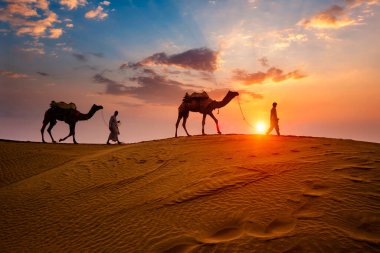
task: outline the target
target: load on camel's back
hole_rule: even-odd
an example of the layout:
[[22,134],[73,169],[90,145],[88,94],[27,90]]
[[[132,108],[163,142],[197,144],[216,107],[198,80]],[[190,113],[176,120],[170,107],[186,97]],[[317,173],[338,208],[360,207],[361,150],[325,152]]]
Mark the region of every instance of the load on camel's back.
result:
[[76,104],[72,103],[73,102],[68,103],[62,102],[63,101],[59,102],[51,101],[50,106],[51,107],[57,107],[63,109],[71,109],[76,110]]
[[183,103],[186,103],[190,105],[190,107],[194,108],[194,109],[198,108],[200,110],[203,108],[207,108],[214,100],[211,99],[205,91],[201,92],[202,93],[193,92],[190,96],[187,92],[185,95],[183,99]]

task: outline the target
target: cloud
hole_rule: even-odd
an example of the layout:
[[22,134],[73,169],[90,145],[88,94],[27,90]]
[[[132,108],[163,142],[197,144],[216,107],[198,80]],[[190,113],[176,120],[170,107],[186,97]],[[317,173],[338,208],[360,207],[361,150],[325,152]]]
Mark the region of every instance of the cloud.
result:
[[96,19],[101,20],[105,19],[108,15],[105,11],[104,13],[104,9],[103,7],[99,5],[95,10],[91,10],[86,13],[85,16],[88,19]]
[[49,76],[49,74],[44,72],[41,72],[37,71],[36,73],[42,76]]
[[26,48],[21,48],[18,50],[25,52],[32,53],[41,54],[39,55],[44,55],[45,53],[45,52],[44,48],[34,47],[30,47]]
[[99,58],[104,58],[104,54],[102,53],[98,53],[100,52],[96,53],[90,53],[90,54]]
[[111,3],[108,1],[104,1],[99,3],[102,5],[109,6]]
[[61,28],[53,28],[49,30],[50,34],[48,37],[49,38],[54,38],[54,39],[58,38],[62,35],[63,31]]
[[352,25],[358,24],[360,20],[360,17],[352,18],[351,16],[353,9],[357,8],[363,5],[368,5],[366,6],[372,5],[378,3],[378,0],[345,0],[345,5],[342,6],[338,5],[332,5],[327,9],[316,14],[308,19],[301,20],[298,24],[307,28],[330,29],[336,29]]
[[4,70],[0,70],[0,76],[1,76],[14,79],[27,78],[28,78],[28,75],[20,73],[13,72]]
[[79,6],[84,6],[88,3],[87,2],[86,0],[60,0],[60,2],[59,3],[64,6],[65,6],[70,10],[76,9]]
[[217,67],[219,52],[206,48],[198,48],[196,49],[192,49],[178,54],[168,55],[165,53],[157,53],[144,59],[141,61],[133,64],[129,63],[126,63],[120,66],[120,69],[131,68],[137,68],[145,66],[172,66],[181,68],[213,72],[217,69]]
[[75,27],[74,26],[74,25],[70,23],[71,24],[66,24],[66,27],[71,28]]
[[264,67],[269,67],[268,60],[266,57],[263,57],[257,60],[261,63],[261,65]]
[[[36,38],[44,37],[49,38],[58,38],[62,33],[58,34],[57,31],[59,30],[51,30],[53,29],[58,29],[53,27],[56,23],[60,23],[57,14],[52,11],[43,9],[43,13],[38,14],[36,10],[37,6],[44,8],[48,8],[43,3],[45,1],[38,1],[39,4],[32,5],[28,2],[21,1],[16,4],[8,4],[6,8],[0,9],[0,21],[6,22],[10,25],[12,29],[16,31],[16,35],[20,36],[23,35],[29,35]],[[24,7],[15,8],[11,6],[15,5]],[[51,34],[47,35],[48,30]]]
[[27,41],[24,43],[26,47],[22,48],[19,48],[19,50],[24,52],[40,54],[41,55],[45,55],[44,44],[40,42],[37,39],[33,41]]
[[263,95],[253,92],[242,90],[238,90],[239,94],[243,94],[244,96],[244,94],[248,96],[253,99],[262,99],[264,98]]
[[[131,85],[126,85],[108,78],[101,74],[94,75],[93,80],[96,83],[102,84],[106,86],[105,93],[112,95],[126,95],[134,97],[151,104],[170,105],[178,105],[187,91],[193,91],[190,89],[183,89],[184,84],[167,78],[164,76],[159,75],[150,69],[144,69],[142,75],[136,76],[129,79],[131,81]],[[138,86],[132,84],[136,82]]]
[[301,73],[299,70],[295,70],[287,73],[284,73],[284,71],[275,67],[271,67],[265,72],[247,73],[246,71],[238,69],[234,70],[233,80],[242,82],[247,85],[258,84],[260,84],[266,81],[281,82],[290,79],[300,79],[306,77],[306,75]]
[[348,17],[346,9],[342,7],[337,5],[333,5],[328,9],[317,14],[309,19],[302,21],[301,23],[304,27],[321,28],[338,28],[343,27],[354,24],[355,20],[349,17]]
[[7,5],[7,9],[10,13],[15,14],[16,14],[27,17],[35,16],[39,16],[36,9],[33,8],[32,5],[26,3],[20,2],[18,3],[11,3]]
[[78,53],[72,53],[72,57],[73,56],[79,61],[85,62],[89,60],[88,59],[86,55]]

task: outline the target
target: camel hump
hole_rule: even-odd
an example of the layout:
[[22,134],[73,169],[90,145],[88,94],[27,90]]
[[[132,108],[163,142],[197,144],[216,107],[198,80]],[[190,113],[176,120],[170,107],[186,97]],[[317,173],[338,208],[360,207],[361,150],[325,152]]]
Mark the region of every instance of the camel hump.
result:
[[52,101],[50,104],[51,107],[55,107],[63,109],[68,109],[66,110],[72,109],[76,110],[76,106],[75,104],[71,102],[72,103],[59,102]]
[[191,100],[195,100],[193,99],[198,100],[209,99],[209,98],[208,94],[204,91],[199,93],[197,92],[193,92],[190,96],[187,92],[186,95],[184,97],[183,101],[186,102],[190,101]]

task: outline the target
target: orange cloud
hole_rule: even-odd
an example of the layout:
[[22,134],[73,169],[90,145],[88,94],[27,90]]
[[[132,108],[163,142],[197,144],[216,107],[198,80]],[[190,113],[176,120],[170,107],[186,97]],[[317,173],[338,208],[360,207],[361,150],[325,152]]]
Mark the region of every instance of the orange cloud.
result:
[[63,31],[61,28],[53,28],[49,30],[50,34],[48,37],[49,38],[58,38],[62,35]]
[[76,9],[79,6],[83,6],[87,4],[87,1],[85,0],[60,0],[60,2],[59,3],[64,6],[65,6],[70,10]]
[[301,20],[298,24],[303,26],[307,28],[317,28],[321,29],[330,28],[334,28],[336,29],[356,24],[360,21],[359,18],[353,18],[349,16],[352,14],[352,10],[359,7],[363,5],[371,5],[375,4],[379,2],[379,0],[345,0],[345,6],[334,5],[325,10],[320,12],[308,19]]
[[[23,0],[15,3],[11,1],[6,1],[10,3],[4,8],[0,10],[0,21],[6,22],[10,24],[11,28],[16,31],[16,35],[28,35],[32,36],[36,38],[42,37],[53,38],[57,38],[61,36],[62,32],[60,34],[58,28],[52,28],[56,23],[60,23],[57,14],[53,12],[48,9],[48,2],[45,0],[37,0],[31,1]],[[37,12],[38,8],[43,11],[42,15]],[[49,30],[50,34],[46,35]]]
[[11,72],[11,71],[0,70],[0,76],[4,76],[5,77],[14,79],[27,78],[28,76],[28,75],[20,73]]
[[86,13],[85,16],[88,19],[97,19],[101,20],[105,19],[108,15],[105,11],[104,13],[104,8],[100,6],[98,6],[95,10],[91,10]]
[[333,5],[335,6],[332,6],[328,9],[317,14],[309,19],[302,21],[301,23],[304,27],[323,28],[337,28],[344,27],[350,25],[355,24],[355,20],[349,17],[348,17],[346,9],[337,5]]
[[32,5],[20,2],[21,3],[12,3],[7,6],[7,11],[8,11],[13,14],[17,14],[23,16],[28,16],[26,17],[33,16],[39,16],[36,10],[37,9],[33,9]]
[[247,73],[246,71],[238,69],[234,70],[233,80],[242,82],[247,85],[258,84],[260,84],[266,81],[281,82],[290,79],[300,79],[306,77],[306,75],[301,73],[299,70],[295,70],[287,73],[284,73],[284,71],[275,67],[271,67],[265,72]]

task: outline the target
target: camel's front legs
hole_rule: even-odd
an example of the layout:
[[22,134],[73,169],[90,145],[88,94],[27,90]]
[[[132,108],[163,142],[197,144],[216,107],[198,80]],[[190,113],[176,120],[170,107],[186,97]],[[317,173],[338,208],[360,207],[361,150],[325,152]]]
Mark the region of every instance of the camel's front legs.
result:
[[53,137],[51,133],[52,128],[56,125],[57,121],[55,119],[54,121],[50,121],[50,124],[47,130],[47,131],[49,134],[53,143],[57,143],[56,142]]
[[45,122],[44,120],[43,125],[41,129],[42,142],[45,143],[47,142],[44,140],[44,132],[46,127],[48,123],[49,122]]
[[207,114],[203,114],[202,123],[202,135],[205,135],[204,128]]
[[73,140],[76,145],[77,143],[75,139],[75,123],[74,125],[70,125],[70,130],[69,134],[65,137],[59,140],[59,142],[65,141],[68,137],[73,136]]
[[214,120],[216,124],[217,132],[219,134],[221,134],[221,131],[220,131],[217,118],[214,116],[212,112],[208,114],[214,119]]

